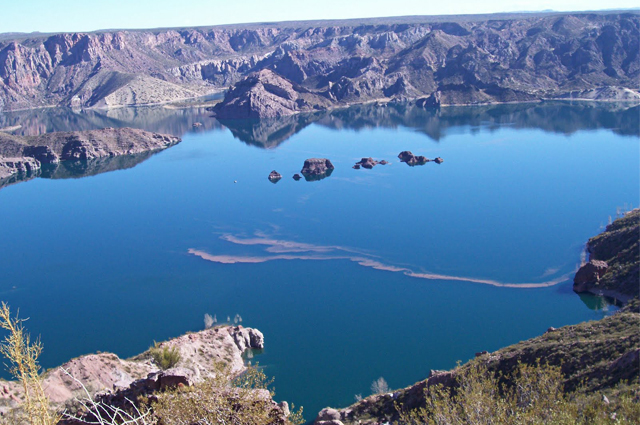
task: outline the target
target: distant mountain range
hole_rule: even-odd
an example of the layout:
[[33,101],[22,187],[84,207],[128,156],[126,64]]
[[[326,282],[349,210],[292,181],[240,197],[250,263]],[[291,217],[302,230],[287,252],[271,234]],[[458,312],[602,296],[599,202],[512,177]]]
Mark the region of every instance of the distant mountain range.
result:
[[228,88],[256,71],[268,69],[305,90],[327,99],[330,104],[345,105],[376,100],[402,100],[426,98],[436,93],[441,104],[467,104],[526,101],[554,98],[579,98],[595,100],[632,100],[640,98],[640,12],[538,13],[385,18],[356,20],[295,22],[173,29],[103,31],[90,33],[38,34],[0,34],[0,111],[34,108],[53,105],[79,107],[110,107],[161,103],[196,97]]

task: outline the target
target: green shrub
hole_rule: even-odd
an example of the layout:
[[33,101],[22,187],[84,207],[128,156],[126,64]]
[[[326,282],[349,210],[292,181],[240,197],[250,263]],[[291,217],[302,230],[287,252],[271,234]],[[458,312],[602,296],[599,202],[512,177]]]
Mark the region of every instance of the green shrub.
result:
[[163,370],[169,369],[177,365],[181,359],[181,356],[179,350],[176,346],[170,346],[166,345],[162,346],[158,343],[154,343],[154,346],[150,348],[149,352],[155,364]]
[[179,387],[157,395],[157,400],[151,406],[154,417],[160,424],[167,425],[200,424],[268,425],[276,423],[287,425],[298,425],[303,423],[302,414],[302,409],[292,413],[287,417],[282,417],[282,412],[275,407],[271,399],[273,393],[267,389],[271,382],[257,366],[249,366],[248,370],[239,376],[233,376],[230,367],[223,363],[216,363],[216,374],[202,382],[189,387]]
[[563,388],[563,377],[559,367],[536,364],[532,365],[520,364],[512,375],[504,376],[499,373],[495,374],[479,363],[474,363],[460,374],[455,385],[448,387],[438,385],[425,389],[426,406],[412,411],[404,411],[401,406],[396,406],[400,414],[400,425],[439,425],[462,424],[488,425],[492,424],[521,425],[553,424],[558,425],[619,424],[640,424],[640,406],[633,391],[621,394],[614,400],[610,401],[598,394],[564,393]]

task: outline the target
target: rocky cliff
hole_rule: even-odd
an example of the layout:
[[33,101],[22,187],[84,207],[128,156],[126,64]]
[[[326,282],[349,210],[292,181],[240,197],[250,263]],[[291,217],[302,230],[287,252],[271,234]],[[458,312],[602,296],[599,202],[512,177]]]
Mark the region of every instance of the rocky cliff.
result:
[[374,99],[424,99],[423,105],[526,101],[543,98],[628,100],[638,98],[640,15],[636,12],[609,12],[605,13],[564,13],[388,18],[344,21],[321,21],[242,25],[205,28],[58,34],[50,36],[35,36],[10,34],[0,35],[0,111],[49,105],[64,105],[85,107],[134,105],[172,101],[227,88],[253,73],[267,69],[334,104],[359,103]]
[[327,99],[311,92],[268,69],[264,69],[253,74],[235,85],[226,95],[223,101],[214,107],[215,115],[221,119],[252,118],[279,118],[295,114],[299,112],[308,112],[327,109],[331,106],[331,102]]
[[[45,373],[43,384],[46,394],[55,405],[62,405],[76,397],[84,396],[80,381],[93,396],[98,392],[112,394],[122,391],[126,391],[133,387],[140,389],[144,386],[162,385],[163,378],[166,382],[185,382],[189,384],[200,382],[216,373],[215,361],[229,365],[233,374],[237,374],[245,370],[242,354],[248,349],[264,349],[264,339],[262,333],[255,329],[238,326],[221,326],[186,335],[161,343],[159,347],[176,347],[181,356],[180,361],[171,369],[162,372],[153,361],[148,351],[126,361],[111,353],[103,353],[81,356]],[[17,405],[23,394],[23,389],[20,383],[13,381],[1,381],[0,386],[0,414]],[[66,372],[79,381],[73,380]]]
[[177,137],[128,128],[107,129],[78,132],[62,132],[48,133],[36,136],[16,136],[0,132],[0,188],[3,185],[1,181],[17,174],[29,176],[37,174],[44,164],[57,164],[63,161],[85,161],[118,156],[139,154],[166,148],[175,144],[181,140]]
[[640,294],[640,250],[639,246],[640,232],[640,209],[636,209],[613,221],[604,232],[588,241],[587,248],[590,258],[588,262],[579,269],[574,279],[574,291],[580,293],[584,292],[611,297],[623,302],[636,297]]

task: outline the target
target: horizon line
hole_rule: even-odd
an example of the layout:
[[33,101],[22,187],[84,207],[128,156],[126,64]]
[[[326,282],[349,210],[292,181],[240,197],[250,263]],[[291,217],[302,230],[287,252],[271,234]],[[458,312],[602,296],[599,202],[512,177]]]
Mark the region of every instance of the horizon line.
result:
[[[358,22],[387,19],[392,20],[399,20],[433,18],[446,18],[450,17],[469,18],[479,18],[493,16],[518,15],[542,15],[586,13],[609,13],[632,12],[640,13],[640,7],[634,8],[623,8],[588,10],[582,10],[560,11],[547,9],[543,10],[523,11],[498,12],[467,14],[410,15],[384,16],[380,16],[356,18],[332,18],[304,20],[262,21],[219,24],[186,26],[167,26],[136,28],[105,28],[86,31],[61,31],[43,32],[39,31],[23,32],[19,31],[5,32],[0,32],[0,37],[9,37],[11,36],[22,37],[37,36],[35,37],[48,36],[62,34],[73,34],[84,33],[88,34],[99,33],[105,33],[121,31],[154,31],[188,29],[194,29],[236,27],[250,27],[273,26],[285,24],[323,23],[340,22]],[[429,23],[427,22],[414,22],[417,23]]]

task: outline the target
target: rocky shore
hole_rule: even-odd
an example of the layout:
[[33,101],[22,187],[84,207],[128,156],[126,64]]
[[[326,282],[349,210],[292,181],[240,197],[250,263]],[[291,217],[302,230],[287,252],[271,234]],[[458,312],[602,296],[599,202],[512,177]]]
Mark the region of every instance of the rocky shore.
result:
[[405,388],[371,396],[343,409],[324,408],[317,416],[314,425],[380,425],[397,421],[399,417],[397,406],[407,410],[417,409],[425,406],[425,392],[437,385],[448,387],[458,385],[457,381],[472,363],[481,363],[490,371],[498,371],[506,376],[514,372],[519,363],[534,365],[542,358],[547,364],[561,367],[564,378],[565,391],[597,392],[611,395],[617,390],[616,385],[637,383],[639,376],[640,335],[637,331],[640,326],[640,313],[628,309],[601,320],[553,329],[541,336],[489,353],[478,353],[476,360],[450,371],[432,371],[427,379]]
[[315,425],[378,425],[393,423],[399,419],[399,409],[409,411],[426,407],[425,398],[431,389],[439,385],[448,388],[456,387],[468,369],[480,363],[490,372],[497,372],[504,376],[512,374],[520,364],[534,365],[541,361],[548,365],[560,367],[563,377],[564,391],[590,395],[597,393],[608,403],[607,395],[614,397],[627,388],[637,392],[637,384],[640,377],[640,321],[640,275],[638,271],[640,256],[638,249],[640,214],[638,209],[627,213],[610,224],[603,233],[589,240],[587,248],[592,258],[577,271],[574,281],[574,290],[612,298],[626,305],[621,310],[604,319],[558,328],[550,328],[541,336],[489,353],[485,351],[478,352],[475,359],[451,371],[432,371],[427,379],[405,388],[371,396],[343,409],[325,408],[316,416]]
[[[62,406],[78,397],[84,396],[83,390],[79,383],[73,380],[65,371],[78,380],[87,388],[93,397],[97,394],[115,396],[121,392],[130,392],[134,390],[139,393],[149,392],[179,383],[187,386],[200,382],[216,373],[215,366],[216,362],[222,362],[229,366],[232,374],[238,374],[245,370],[243,355],[247,350],[264,348],[264,338],[261,332],[255,329],[238,326],[221,326],[181,336],[159,344],[159,348],[176,348],[180,354],[180,361],[169,370],[162,370],[155,364],[148,350],[130,359],[120,359],[117,355],[110,353],[91,354],[79,357],[46,372],[44,376],[43,385],[46,394],[55,405]],[[0,413],[4,413],[17,405],[23,394],[23,388],[20,383],[13,381],[0,381]]]
[[640,232],[640,208],[629,212],[606,227],[605,231],[587,242],[586,250],[589,255],[589,261],[581,266],[575,276],[573,290],[578,293],[588,293],[607,297],[615,300],[620,303],[625,303],[639,295],[638,277],[640,273],[640,250],[639,246]]
[[[21,175],[27,177],[37,176],[43,166],[52,166],[65,162],[69,163],[83,161],[88,161],[121,156],[142,154],[167,148],[180,142],[180,138],[173,136],[149,132],[142,130],[127,128],[105,128],[107,129],[76,132],[64,132],[48,133],[37,136],[16,136],[0,132],[0,187],[4,186],[3,181],[15,175]],[[48,174],[54,174],[50,169]]]

